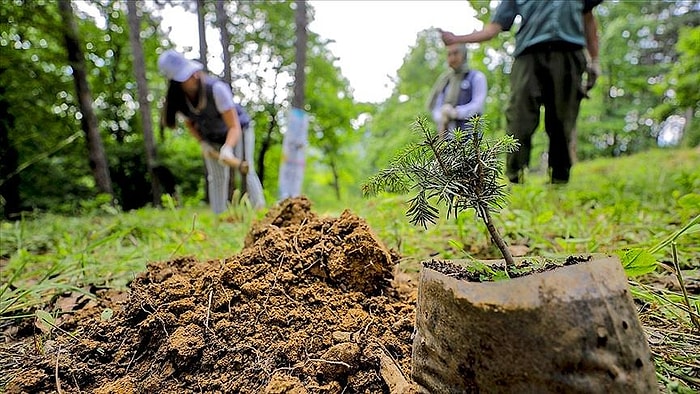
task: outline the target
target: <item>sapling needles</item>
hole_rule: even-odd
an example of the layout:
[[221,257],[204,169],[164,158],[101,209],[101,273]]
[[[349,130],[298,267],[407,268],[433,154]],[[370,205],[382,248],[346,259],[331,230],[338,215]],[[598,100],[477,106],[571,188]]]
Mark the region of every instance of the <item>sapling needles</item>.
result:
[[505,242],[494,225],[491,215],[502,209],[506,202],[507,189],[505,184],[501,181],[503,169],[501,162],[501,155],[518,150],[518,142],[510,136],[504,136],[497,139],[484,138],[486,124],[484,119],[478,116],[471,119],[468,128],[472,131],[455,130],[454,135],[448,138],[443,138],[428,126],[426,118],[417,118],[412,129],[422,137],[418,142],[410,144],[400,151],[390,162],[388,166],[369,178],[362,188],[364,196],[375,195],[382,191],[414,195],[408,201],[409,207],[406,213],[412,224],[427,227],[428,223],[435,224],[439,213],[438,205],[444,205],[447,209],[447,218],[458,216],[460,212],[470,209],[474,209],[478,218],[483,221],[490,235],[506,262],[506,267],[514,265],[514,260]]

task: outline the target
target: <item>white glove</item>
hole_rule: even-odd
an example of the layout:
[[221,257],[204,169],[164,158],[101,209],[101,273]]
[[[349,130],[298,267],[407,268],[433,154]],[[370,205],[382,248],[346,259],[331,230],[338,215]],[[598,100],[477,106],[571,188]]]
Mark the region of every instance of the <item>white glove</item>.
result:
[[212,153],[216,152],[215,148],[207,142],[203,140],[200,140],[200,145],[203,156],[207,157],[211,157]]
[[441,106],[441,111],[443,119],[450,119],[448,120],[456,119],[458,115],[456,110],[452,105],[448,104],[443,104],[442,108]]
[[219,153],[219,162],[223,162],[227,160],[234,160],[235,158],[233,151],[233,146],[223,145],[220,150]]

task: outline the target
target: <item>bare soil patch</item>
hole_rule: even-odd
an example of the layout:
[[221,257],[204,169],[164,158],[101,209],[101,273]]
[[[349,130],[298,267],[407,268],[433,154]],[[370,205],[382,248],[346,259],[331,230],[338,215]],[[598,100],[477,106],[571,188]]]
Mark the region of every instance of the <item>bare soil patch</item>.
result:
[[389,393],[389,387],[379,368],[388,355],[405,377],[410,375],[411,346],[416,296],[414,282],[394,279],[393,270],[400,256],[382,245],[364,220],[345,210],[338,218],[317,217],[306,198],[286,199],[251,228],[240,253],[225,259],[208,261],[185,258],[151,264],[130,283],[127,293],[100,291],[97,300],[69,296],[73,312],[62,316],[48,335],[30,324],[3,333],[16,339],[6,350],[13,355],[4,365],[8,393],[92,392],[105,393]]

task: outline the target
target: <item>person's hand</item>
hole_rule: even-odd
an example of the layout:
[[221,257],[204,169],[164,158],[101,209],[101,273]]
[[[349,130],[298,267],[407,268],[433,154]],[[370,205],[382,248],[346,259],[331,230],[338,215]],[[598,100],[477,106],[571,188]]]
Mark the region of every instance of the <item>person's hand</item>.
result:
[[203,156],[207,157],[211,157],[213,153],[217,153],[214,147],[207,142],[203,140],[199,141],[200,145]]
[[458,115],[456,110],[452,105],[448,104],[444,104],[441,108],[441,113],[443,118],[446,119],[453,120],[451,119],[456,119]]
[[223,145],[220,150],[219,153],[219,161],[223,163],[227,161],[235,160],[235,157],[233,151],[233,147],[228,145]]
[[455,36],[452,32],[444,31],[441,30],[441,36],[442,40],[445,45],[450,45],[456,42]]
[[598,58],[593,58],[588,61],[587,67],[587,71],[586,69],[587,77],[585,87],[586,94],[592,89],[601,73],[600,63]]

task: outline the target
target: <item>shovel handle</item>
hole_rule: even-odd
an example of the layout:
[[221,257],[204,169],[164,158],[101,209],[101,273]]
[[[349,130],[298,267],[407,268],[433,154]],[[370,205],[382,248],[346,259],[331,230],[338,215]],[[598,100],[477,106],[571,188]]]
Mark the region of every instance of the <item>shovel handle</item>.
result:
[[[248,174],[249,169],[249,165],[247,161],[242,160],[235,158],[227,158],[220,161],[231,167],[240,171],[244,175]],[[207,153],[212,158],[219,160],[219,152],[212,150]]]

